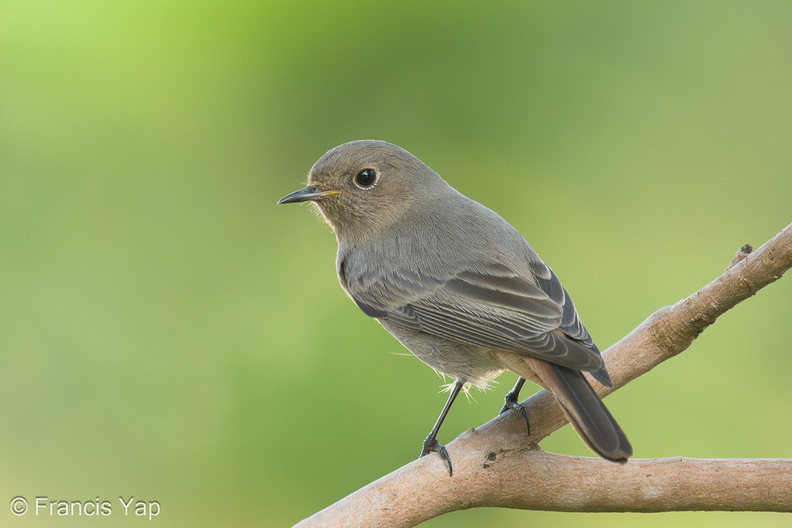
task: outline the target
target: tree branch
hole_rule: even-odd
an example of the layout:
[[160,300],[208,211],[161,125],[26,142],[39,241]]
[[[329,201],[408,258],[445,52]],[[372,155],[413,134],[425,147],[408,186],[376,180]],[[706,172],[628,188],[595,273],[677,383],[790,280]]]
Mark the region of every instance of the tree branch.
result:
[[[523,402],[530,416],[531,436],[525,435],[525,424],[516,413],[506,413],[475,429],[470,429],[446,446],[454,463],[454,476],[449,478],[446,466],[435,456],[428,456],[407,464],[297,524],[295,528],[325,526],[406,528],[451,511],[486,506],[563,511],[620,511],[646,512],[696,510],[727,510],[792,512],[792,459],[632,459],[623,466],[597,458],[563,456],[542,451],[537,443],[566,423],[558,404],[544,389]],[[671,306],[659,309],[638,327],[603,353],[614,386],[608,389],[590,379],[596,391],[603,397],[683,351],[718,317],[765,286],[779,279],[792,265],[792,223],[753,253],[745,246],[723,274],[697,292]]]

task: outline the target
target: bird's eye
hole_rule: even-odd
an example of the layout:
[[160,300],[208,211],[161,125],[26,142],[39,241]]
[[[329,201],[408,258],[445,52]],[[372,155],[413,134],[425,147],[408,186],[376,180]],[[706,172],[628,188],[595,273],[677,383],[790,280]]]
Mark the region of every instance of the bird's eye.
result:
[[377,182],[378,176],[377,172],[373,169],[368,168],[364,169],[357,173],[354,179],[354,183],[361,189],[367,189],[372,187]]

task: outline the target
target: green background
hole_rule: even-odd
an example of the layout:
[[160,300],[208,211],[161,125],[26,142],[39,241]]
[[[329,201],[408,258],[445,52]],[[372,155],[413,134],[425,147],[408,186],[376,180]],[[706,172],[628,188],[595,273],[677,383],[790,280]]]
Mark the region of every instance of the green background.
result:
[[[354,306],[339,289],[334,271],[335,238],[305,206],[275,206],[276,199],[302,186],[307,170],[327,149],[351,139],[387,139],[415,153],[461,191],[499,212],[522,232],[560,276],[601,349],[611,345],[657,309],[681,299],[716,277],[743,243],[761,244],[792,221],[792,3],[784,1],[556,2],[323,2],[2,0],[0,15],[0,526],[138,526],[149,521],[124,517],[117,497],[160,502],[159,526],[288,526],[416,457],[445,397],[436,391],[442,381]],[[639,457],[792,457],[792,347],[789,336],[792,279],[785,278],[725,315],[684,353],[609,398],[607,404],[627,432]],[[778,514],[678,513],[649,515],[548,513],[484,509],[451,514],[424,524],[428,527],[521,526],[790,526],[790,517]],[[11,514],[7,503],[15,496],[53,500],[111,500],[113,515],[93,520]],[[514,376],[504,375],[497,389],[457,403],[441,434],[443,442],[495,415]],[[544,448],[562,453],[589,454],[568,426],[542,443]]]

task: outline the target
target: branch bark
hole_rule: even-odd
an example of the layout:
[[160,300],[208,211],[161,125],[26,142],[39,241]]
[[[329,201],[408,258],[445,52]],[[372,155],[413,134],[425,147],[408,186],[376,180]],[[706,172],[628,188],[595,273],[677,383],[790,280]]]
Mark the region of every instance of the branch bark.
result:
[[[563,456],[539,450],[538,443],[567,422],[551,394],[543,390],[524,401],[531,423],[531,437],[526,436],[523,418],[507,412],[478,428],[468,430],[446,446],[454,463],[454,476],[449,478],[446,466],[434,455],[411,462],[297,524],[295,528],[330,526],[386,528],[407,528],[448,512],[482,506],[567,511],[649,512],[695,510],[792,512],[792,459],[632,459],[623,466],[597,458]],[[603,353],[614,386],[606,388],[589,378],[598,393],[604,397],[686,349],[697,336],[725,312],[782,276],[792,265],[792,223],[754,252],[744,246],[724,273],[697,292],[671,306],[659,309],[638,327]]]

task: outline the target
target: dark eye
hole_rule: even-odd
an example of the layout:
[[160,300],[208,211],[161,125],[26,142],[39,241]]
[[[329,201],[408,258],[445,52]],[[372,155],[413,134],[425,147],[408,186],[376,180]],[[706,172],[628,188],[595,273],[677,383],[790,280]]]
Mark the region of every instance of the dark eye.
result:
[[355,175],[354,181],[357,186],[363,189],[367,189],[372,187],[377,181],[378,177],[377,172],[373,169],[368,168],[362,170]]

